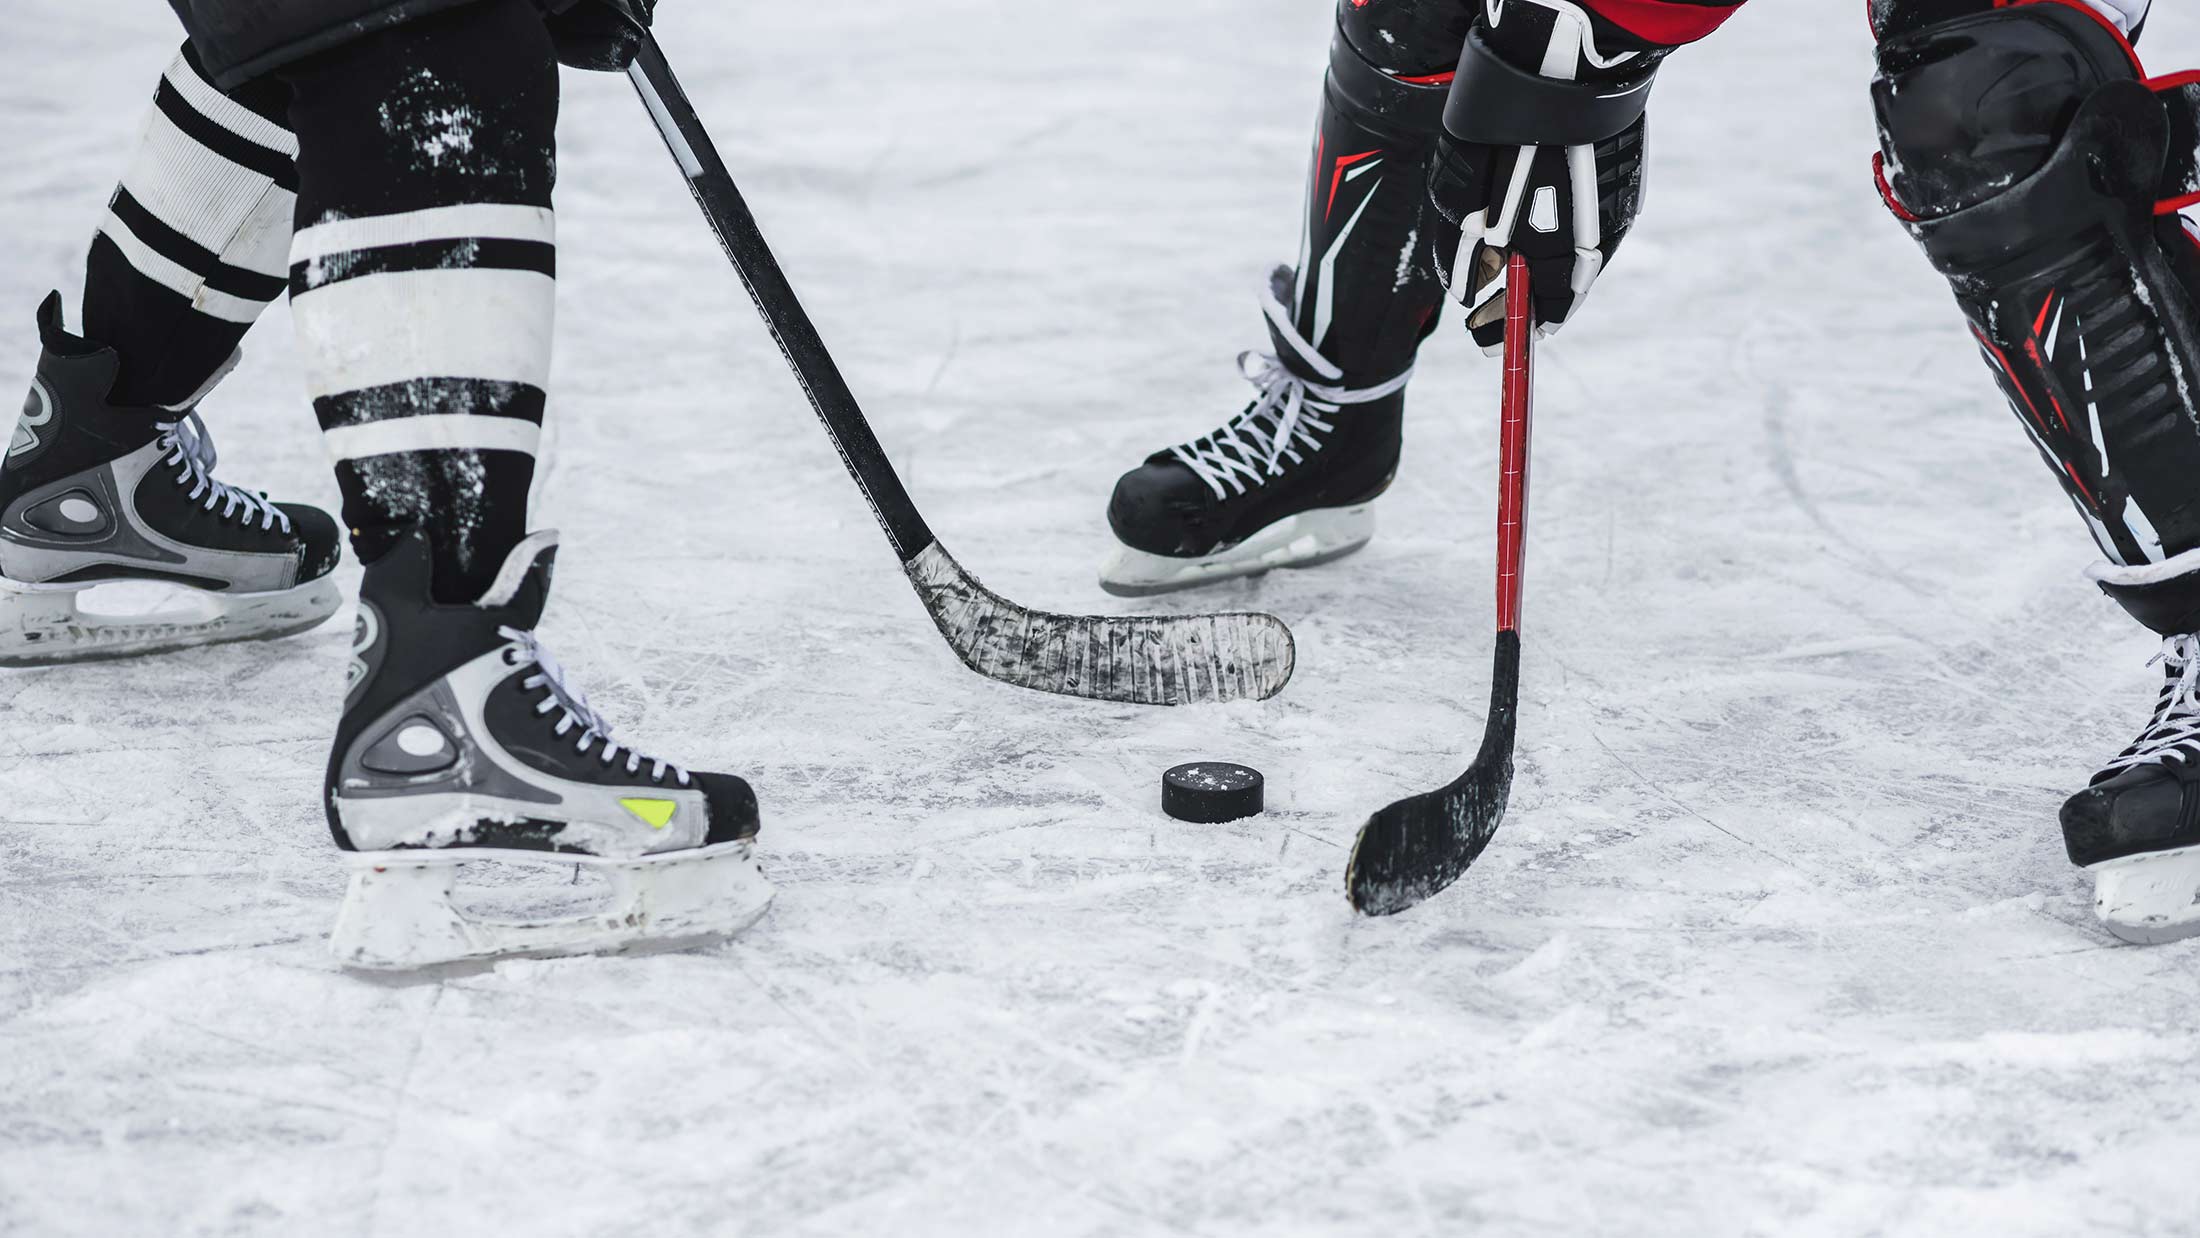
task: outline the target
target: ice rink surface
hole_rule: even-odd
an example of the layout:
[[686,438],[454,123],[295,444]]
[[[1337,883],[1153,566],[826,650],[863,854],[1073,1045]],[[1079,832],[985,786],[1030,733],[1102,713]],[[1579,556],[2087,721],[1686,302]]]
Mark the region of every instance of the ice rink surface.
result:
[[[1580,321],[1541,353],[1519,783],[1511,820],[1466,881],[1408,916],[1356,921],[1340,893],[1344,851],[1370,809],[1452,778],[1480,736],[1488,672],[1496,370],[1449,328],[1423,352],[1402,472],[1375,544],[1354,559],[1157,604],[1269,608],[1297,627],[1299,678],[1267,704],[1152,712],[1023,694],[968,674],[938,641],[622,80],[567,75],[554,440],[537,512],[566,535],[548,634],[576,679],[643,748],[756,780],[777,908],[743,939],[699,953],[510,964],[468,975],[382,983],[339,972],[324,948],[342,879],[316,800],[348,648],[348,618],[294,641],[0,677],[0,1233],[11,1235],[1967,1235],[2200,1232],[2200,942],[2143,951],[2107,939],[2053,826],[2058,801],[2138,728],[2152,700],[2151,641],[2078,577],[2091,546],[1975,357],[1949,296],[1870,189],[1869,39],[1852,5],[1762,0],[1663,74],[1648,212]],[[1266,266],[1296,253],[1301,178],[1331,16],[1326,0],[736,5],[677,0],[663,37],[788,268],[942,538],[988,583],[1033,606],[1125,613],[1094,587],[1112,478],[1147,452],[1218,423],[1247,397],[1231,356],[1263,341],[1254,297]],[[38,296],[80,284],[80,254],[177,32],[152,0],[9,0],[10,73],[0,81],[0,386],[28,383]],[[334,504],[281,308],[207,410],[229,480]],[[1264,769],[1272,811],[1250,824],[1190,827],[1157,811],[1160,771],[1198,756]],[[2200,24],[2177,2],[2148,37],[2156,67],[2200,63]]]

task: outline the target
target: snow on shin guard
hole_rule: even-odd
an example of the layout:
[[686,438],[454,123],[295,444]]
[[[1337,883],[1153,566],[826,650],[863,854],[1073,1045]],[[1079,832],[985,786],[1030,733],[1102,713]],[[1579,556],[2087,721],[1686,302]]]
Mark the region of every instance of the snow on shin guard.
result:
[[2200,423],[2193,393],[2200,370],[2200,254],[2177,215],[2193,180],[2193,109],[2178,92],[2178,79],[2147,83],[2127,40],[2093,9],[2059,0],[2036,0],[2007,7],[1958,2],[1941,8],[1981,10],[1922,24],[1875,12],[1881,39],[1873,91],[1883,147],[1878,179],[1883,195],[1951,285],[1985,358],[2019,419],[2112,562],[2143,568],[2200,547]]

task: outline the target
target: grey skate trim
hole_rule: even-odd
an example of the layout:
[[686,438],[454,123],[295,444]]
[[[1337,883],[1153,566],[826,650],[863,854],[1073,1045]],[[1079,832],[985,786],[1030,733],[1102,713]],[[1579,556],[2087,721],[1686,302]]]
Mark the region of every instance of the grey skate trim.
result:
[[2155,585],[2177,579],[2200,570],[2200,548],[2181,553],[2163,561],[2129,566],[2100,561],[2089,566],[2084,574],[2092,581],[2124,587]]
[[341,594],[333,582],[324,577],[284,591],[251,594],[192,591],[182,609],[132,617],[86,614],[78,608],[78,596],[93,586],[24,586],[0,578],[0,667],[27,667],[138,656],[230,641],[275,639],[308,630],[325,621],[341,604]]
[[[640,781],[626,786],[591,784],[554,777],[529,767],[497,742],[483,718],[488,694],[514,673],[501,648],[476,658],[405,699],[360,733],[341,758],[333,796],[335,810],[352,845],[361,852],[411,848],[475,847],[481,822],[546,822],[560,827],[553,839],[561,847],[610,859],[697,848],[708,835],[708,804],[699,785]],[[664,828],[652,827],[620,802],[626,799],[671,801],[676,808]],[[431,737],[447,749],[431,749]]]
[[362,596],[356,606],[351,658],[347,665],[347,677],[345,690],[346,712],[350,707],[351,700],[379,668],[386,655],[386,649],[380,642],[383,622],[379,612],[370,600]]
[[21,413],[10,436],[5,458],[11,459],[31,454],[39,449],[41,441],[37,431],[49,424],[55,415],[58,402],[44,380],[34,376]]
[[26,507],[22,513],[23,522],[37,531],[60,537],[79,538],[97,537],[115,525],[109,514],[114,504],[100,502],[101,497],[78,487]]
[[[0,575],[21,583],[40,584],[99,567],[130,569],[198,581],[221,581],[237,593],[277,593],[298,585],[299,557],[295,552],[242,552],[201,547],[164,536],[140,517],[130,497],[170,453],[156,440],[117,460],[57,480],[18,497],[0,516]],[[84,517],[69,500],[97,509],[97,519]],[[65,524],[53,517],[66,514]]]
[[519,542],[507,555],[497,575],[475,605],[485,609],[497,609],[510,605],[543,551],[559,545],[559,533],[553,529],[544,529],[530,534]]
[[1330,562],[1360,550],[1371,540],[1376,527],[1370,503],[1347,507],[1309,510],[1274,522],[1239,543],[1200,557],[1163,556],[1119,545],[1101,568],[1100,585],[1115,596],[1142,597],[1192,588],[1277,569],[1307,568]]
[[1207,703],[1272,697],[1288,682],[1295,664],[1295,647],[1288,627],[1272,616],[1254,613],[1129,617],[1078,617],[1029,611],[991,592],[973,578],[935,541],[906,563],[905,571],[944,638],[965,664],[982,675],[1022,687],[1085,698],[1139,704]]

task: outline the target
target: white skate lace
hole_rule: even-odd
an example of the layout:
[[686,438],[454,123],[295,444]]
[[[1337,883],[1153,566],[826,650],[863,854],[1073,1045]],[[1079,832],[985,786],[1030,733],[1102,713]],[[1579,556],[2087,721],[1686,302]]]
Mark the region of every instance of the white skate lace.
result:
[[218,505],[223,519],[237,519],[249,524],[256,519],[262,531],[279,528],[286,533],[291,531],[290,518],[263,493],[249,492],[214,479],[211,474],[217,463],[216,451],[199,415],[193,410],[177,421],[157,423],[163,435],[161,443],[169,452],[165,463],[178,466],[176,484],[193,486],[187,497],[191,501],[203,500],[201,507],[212,512]]
[[615,739],[610,725],[589,703],[583,694],[566,683],[562,667],[531,631],[500,626],[499,635],[512,642],[506,653],[506,660],[513,665],[535,665],[537,673],[521,681],[524,690],[548,689],[549,694],[534,710],[541,717],[563,710],[553,732],[562,738],[577,729],[576,750],[584,754],[599,743],[603,746],[598,759],[606,766],[612,765],[623,751],[626,755],[624,772],[633,776],[645,761],[652,766],[651,780],[661,782],[669,771],[682,787],[691,782],[689,773],[677,765],[633,751]]
[[[1324,446],[1323,436],[1336,428],[1328,418],[1347,406],[1375,401],[1401,390],[1411,377],[1412,369],[1373,387],[1355,388],[1310,381],[1289,368],[1276,354],[1248,350],[1237,354],[1238,370],[1261,394],[1229,423],[1199,439],[1172,448],[1172,454],[1208,486],[1217,500],[1227,500],[1284,474],[1286,462],[1295,467]],[[1264,311],[1274,329],[1317,374],[1332,381],[1343,378],[1343,371],[1325,358],[1297,332],[1287,309],[1272,295],[1264,298]]]
[[2192,760],[2200,746],[2200,636],[2180,635],[2167,638],[2160,653],[2149,664],[2159,662],[2165,666],[2165,682],[2153,721],[2129,747],[2106,765],[2101,773],[2105,774],[2142,764]]

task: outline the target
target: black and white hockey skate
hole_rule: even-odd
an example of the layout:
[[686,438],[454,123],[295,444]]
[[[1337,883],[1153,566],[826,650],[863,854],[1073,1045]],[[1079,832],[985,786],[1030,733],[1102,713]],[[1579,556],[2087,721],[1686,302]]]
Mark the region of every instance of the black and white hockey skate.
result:
[[2099,564],[2088,574],[2140,623],[2162,636],[2163,684],[2147,728],[2061,807],[2060,819],[2070,860],[2094,875],[2097,914],[2113,935],[2145,945],[2200,934],[2200,549],[2132,566]]
[[1354,552],[1373,537],[1372,503],[1393,481],[1400,453],[1403,392],[1411,370],[1372,384],[1359,384],[1324,357],[1296,330],[1285,302],[1293,281],[1290,267],[1273,270],[1262,304],[1275,352],[1240,354],[1240,369],[1260,394],[1227,424],[1196,440],[1156,453],[1118,481],[1107,510],[1110,525],[1120,544],[1101,568],[1101,586],[1117,596],[1142,596],[1182,589],[1280,568],[1313,566]]
[[[328,575],[339,559],[337,523],[314,506],[279,503],[213,479],[215,452],[195,411],[120,407],[109,402],[120,362],[112,351],[62,330],[59,295],[47,299],[38,316],[44,354],[0,469],[0,666],[23,666],[135,655],[215,642],[279,637],[312,628],[333,614],[341,597]],[[80,597],[98,585],[145,580],[181,587],[182,606],[127,616],[86,611]]]
[[2165,678],[2152,720],[2131,745],[2101,768],[2088,787],[2065,802],[2059,815],[2070,860],[2095,875],[2097,913],[2111,932],[2127,941],[2149,945],[2200,933],[2200,635],[2168,636],[2159,655]]
[[[773,894],[751,855],[760,820],[753,790],[739,777],[685,770],[626,748],[564,675],[533,633],[547,598],[557,535],[534,533],[512,551],[489,590],[473,604],[440,605],[430,597],[431,563],[426,538],[415,529],[365,570],[345,709],[325,779],[328,815],[337,844],[346,850],[352,877],[331,943],[340,962],[364,968],[401,968],[503,956],[589,953],[640,944],[704,940],[739,932],[765,913]],[[459,866],[470,861],[591,868],[607,879],[608,898],[577,914],[499,919],[470,913],[453,895]]]

